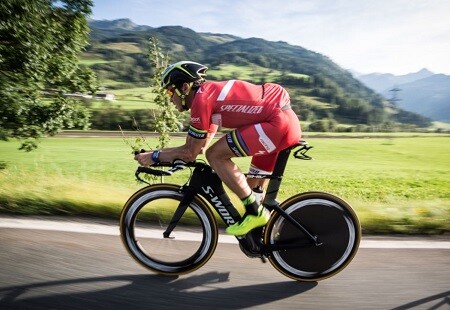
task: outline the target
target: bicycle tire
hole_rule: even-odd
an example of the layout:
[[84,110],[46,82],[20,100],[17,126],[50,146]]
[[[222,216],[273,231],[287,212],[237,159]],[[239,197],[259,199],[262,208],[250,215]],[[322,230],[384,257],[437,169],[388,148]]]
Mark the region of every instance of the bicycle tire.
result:
[[170,184],[156,184],[144,188],[136,192],[125,204],[120,217],[120,231],[122,241],[130,255],[139,263],[146,268],[159,274],[170,275],[178,275],[191,272],[203,266],[210,258],[214,252],[217,245],[218,235],[217,223],[209,207],[199,196],[195,196],[171,234],[170,238],[164,238],[163,233],[166,229],[175,211],[183,197],[179,190],[181,186]]
[[301,281],[319,281],[335,275],[346,267],[354,257],[359,247],[361,236],[361,227],[357,216],[349,204],[340,198],[331,194],[322,192],[307,192],[293,196],[279,206],[283,209],[318,238],[320,245],[316,245],[307,236],[278,213],[274,212],[266,226],[264,234],[264,244],[269,245],[277,245],[288,244],[292,247],[281,250],[274,250],[268,256],[269,262],[280,272],[290,278]]

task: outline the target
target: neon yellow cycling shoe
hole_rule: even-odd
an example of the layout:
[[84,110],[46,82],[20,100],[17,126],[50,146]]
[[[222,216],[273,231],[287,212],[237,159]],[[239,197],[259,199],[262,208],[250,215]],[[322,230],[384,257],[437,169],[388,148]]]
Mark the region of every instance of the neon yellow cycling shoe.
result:
[[231,235],[240,236],[247,234],[250,231],[258,227],[264,226],[268,222],[270,215],[269,211],[264,208],[259,211],[258,215],[245,215],[243,219],[237,223],[234,224],[226,228],[226,232]]

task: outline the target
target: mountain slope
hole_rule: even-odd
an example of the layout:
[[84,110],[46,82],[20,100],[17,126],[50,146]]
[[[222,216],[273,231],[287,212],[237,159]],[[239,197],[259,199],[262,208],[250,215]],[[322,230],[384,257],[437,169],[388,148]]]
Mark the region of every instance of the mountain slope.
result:
[[138,25],[134,23],[129,19],[123,18],[125,19],[107,20],[90,20],[89,23],[91,27],[96,29],[111,30],[118,31],[116,30],[133,31],[145,31],[154,28],[149,26],[144,26]]
[[381,94],[386,95],[390,93],[385,93],[394,87],[395,87],[401,84],[409,83],[418,80],[432,76],[435,74],[425,68],[415,73],[412,73],[404,75],[397,76],[389,73],[373,73],[364,75],[360,75],[356,76],[356,78],[373,89]]
[[441,74],[436,74],[427,78],[399,85],[400,90],[399,95],[400,100],[399,105],[400,107],[426,116],[438,121],[449,122],[450,124],[450,76]]
[[450,76],[441,74],[435,74],[426,69],[423,69],[418,72],[400,76],[396,76],[391,74],[380,74],[376,73],[360,76],[356,76],[359,80],[388,99],[393,98],[394,94],[392,90],[397,89],[395,96],[398,101],[395,102],[400,108],[423,115],[437,121],[450,122]]
[[[188,59],[209,65],[210,79],[233,78],[244,78],[243,70],[249,70],[254,73],[246,79],[255,82],[277,82],[287,87],[290,93],[294,110],[302,119],[312,122],[324,119],[352,124],[375,125],[390,121],[416,124],[422,126],[427,126],[428,120],[412,113],[406,113],[401,109],[388,107],[388,102],[375,92],[356,79],[347,71],[338,66],[327,57],[299,46],[292,46],[285,42],[274,42],[256,38],[245,39],[224,34],[198,33],[190,29],[179,26],[168,26],[156,28],[136,25],[128,20],[91,22],[90,46],[85,56],[102,81],[114,81],[108,87],[118,87],[122,84],[147,85],[152,72],[147,56],[149,38],[156,37],[163,51],[169,53],[171,62]],[[231,72],[221,71],[223,63],[232,66]]]

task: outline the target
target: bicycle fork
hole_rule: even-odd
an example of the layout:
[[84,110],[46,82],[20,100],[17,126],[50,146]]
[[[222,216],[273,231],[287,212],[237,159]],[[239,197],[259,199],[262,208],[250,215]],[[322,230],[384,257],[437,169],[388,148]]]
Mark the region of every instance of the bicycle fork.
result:
[[194,197],[195,193],[189,190],[184,190],[183,191],[184,185],[183,188],[179,190],[184,192],[184,196],[172,217],[171,221],[166,229],[163,233],[163,237],[166,238],[170,238],[170,235],[184,214]]

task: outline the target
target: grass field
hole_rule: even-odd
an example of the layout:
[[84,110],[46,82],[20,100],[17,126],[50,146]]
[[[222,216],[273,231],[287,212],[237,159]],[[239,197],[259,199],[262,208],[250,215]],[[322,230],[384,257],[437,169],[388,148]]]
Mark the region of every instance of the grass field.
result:
[[[270,69],[254,65],[243,66],[229,65],[222,64],[217,68],[210,68],[207,75],[215,79],[235,79],[239,77],[239,79],[248,80],[256,82],[263,76],[266,82],[270,82],[275,80],[284,74],[282,71]],[[299,74],[289,73],[288,75],[293,77],[302,78],[308,78],[308,76],[303,74]],[[257,77],[257,80],[254,78]]]
[[95,108],[101,108],[105,105],[111,105],[116,107],[120,107],[126,110],[147,109],[157,109],[158,107],[154,100],[155,96],[152,92],[152,87],[133,87],[135,88],[119,89],[109,90],[108,92],[112,93],[116,96],[116,100],[108,101],[100,100],[94,101],[92,107]]
[[[391,136],[373,134],[364,138],[356,138],[352,135],[341,135],[328,138],[304,135],[314,148],[309,152],[314,158],[313,162],[290,159],[279,200],[283,200],[291,195],[302,191],[319,190],[337,194],[353,205],[361,220],[365,233],[425,233],[430,234],[450,232],[450,135],[425,135],[398,134]],[[44,139],[36,151],[29,153],[18,151],[19,143],[15,141],[0,143],[0,212],[23,214],[63,214],[104,216],[117,218],[122,206],[130,195],[142,186],[134,181],[134,171],[137,165],[132,159],[131,150],[121,138],[69,138],[56,137]],[[187,177],[189,172],[183,171],[165,180],[171,183],[182,183]],[[241,158],[236,161],[245,171],[248,164],[248,159]],[[172,145],[183,143],[184,138],[172,138]],[[150,147],[158,144],[149,140]]]

